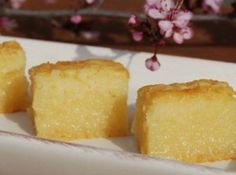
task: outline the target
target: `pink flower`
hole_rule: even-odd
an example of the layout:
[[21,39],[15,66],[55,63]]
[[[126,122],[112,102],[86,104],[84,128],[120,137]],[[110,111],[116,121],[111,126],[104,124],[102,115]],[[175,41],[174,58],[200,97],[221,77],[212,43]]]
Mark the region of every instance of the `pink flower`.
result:
[[16,27],[17,25],[15,22],[15,21],[8,19],[10,18],[4,17],[0,17],[0,28],[2,28],[6,30],[7,31],[9,31]]
[[154,71],[160,68],[160,64],[156,56],[157,55],[154,55],[150,58],[146,59],[145,64],[146,68],[152,71]]
[[25,1],[26,0],[10,0],[11,7],[14,9],[19,9],[21,6]]
[[148,16],[149,16],[154,19],[161,19],[165,18],[166,14],[164,11],[161,11],[157,9],[153,8],[154,9],[150,9],[148,12]]
[[139,42],[142,41],[143,37],[143,32],[142,32],[134,31],[136,32],[132,32],[132,36],[134,40],[135,41]]
[[160,19],[165,18],[168,14],[170,10],[175,8],[175,4],[174,4],[173,0],[147,0],[145,5],[144,6],[145,13],[150,17],[154,19]]
[[92,4],[97,0],[85,0],[86,3],[91,5]]
[[82,17],[79,15],[74,15],[70,17],[70,22],[75,23],[73,24],[78,24],[82,21]]
[[176,6],[173,0],[146,0],[146,3],[144,7],[145,13],[152,19],[154,20],[152,22],[155,26],[155,22],[157,24],[160,29],[160,34],[161,34],[166,38],[173,37],[174,41],[177,43],[183,43],[184,40],[189,39],[192,37],[192,31],[188,26],[189,23],[192,17],[193,16],[191,12],[184,11],[179,9],[176,9]]
[[181,44],[185,41],[183,40],[187,40],[191,38],[192,38],[193,34],[192,30],[188,27],[182,29],[178,32],[174,32],[173,37],[174,41],[179,44]]
[[136,16],[135,15],[131,15],[128,21],[128,24],[134,26],[138,24],[138,20]]
[[173,29],[174,25],[171,21],[167,20],[162,20],[161,22],[160,20],[158,24],[160,28],[160,32],[163,36],[164,35],[165,38],[168,38],[172,36],[173,34]]
[[187,26],[191,19],[192,19],[193,15],[191,12],[185,11],[178,11],[174,13],[172,19],[170,19],[174,21],[172,22],[178,27],[182,28]]
[[220,11],[221,5],[222,5],[224,0],[204,0],[202,5],[204,9],[210,12],[215,13],[219,13]]
[[147,15],[148,13],[148,11],[153,8],[159,8],[160,2],[160,0],[146,0],[146,2],[144,6],[144,10]]
[[192,13],[191,12],[181,11],[176,11],[171,14],[171,17],[167,17],[167,19],[158,21],[158,24],[160,28],[160,33],[166,38],[173,36],[174,41],[179,44],[182,44],[184,40],[188,40],[189,39],[193,36],[193,32],[192,31],[188,26],[188,24],[192,17]]

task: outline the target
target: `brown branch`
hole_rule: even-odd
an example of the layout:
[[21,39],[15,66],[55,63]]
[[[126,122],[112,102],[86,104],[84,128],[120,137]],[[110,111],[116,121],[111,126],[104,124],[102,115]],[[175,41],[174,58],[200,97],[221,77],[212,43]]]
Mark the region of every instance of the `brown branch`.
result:
[[176,8],[177,10],[181,8],[183,4],[184,0],[179,0],[176,4]]
[[[19,16],[42,17],[59,17],[63,16],[80,15],[98,16],[102,16],[117,17],[126,18],[133,14],[134,13],[126,13],[122,11],[117,11],[109,10],[94,8],[88,8],[76,10],[71,10],[73,9],[67,10],[38,10],[40,11],[32,10],[18,10],[7,8],[3,8],[1,9],[0,10],[0,16],[7,16],[12,17]],[[140,15],[138,14],[137,14],[138,16]]]
[[[140,13],[136,14],[127,12],[110,10],[104,9],[93,8],[88,8],[76,10],[45,10],[41,11],[29,10],[16,10],[8,8],[4,8],[0,9],[0,16],[17,17],[15,16],[34,17],[49,18],[76,15],[96,16],[101,16],[115,18],[128,18],[132,15],[136,15],[142,19],[145,19],[145,14]],[[226,15],[222,16],[218,15],[195,15],[192,20],[195,21],[214,21],[212,20],[219,21],[223,21],[236,20],[236,18],[230,18]]]

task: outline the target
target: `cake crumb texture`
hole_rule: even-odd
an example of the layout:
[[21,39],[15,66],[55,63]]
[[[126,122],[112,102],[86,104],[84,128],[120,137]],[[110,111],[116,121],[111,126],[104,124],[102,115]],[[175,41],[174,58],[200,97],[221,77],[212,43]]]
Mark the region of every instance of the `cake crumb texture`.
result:
[[127,100],[128,78],[128,72],[124,66],[111,60],[105,60],[89,59],[91,60],[64,62],[59,62],[55,64],[46,63],[30,69],[30,75],[32,83],[32,91],[33,97],[32,108],[36,132],[38,137],[60,140],[75,140],[85,138],[107,137],[124,136],[128,134]]
[[134,130],[138,146],[141,153],[147,154],[153,156],[174,159],[189,162],[204,162],[220,160],[235,159],[236,155],[236,92],[225,82],[223,82],[212,80],[201,79],[186,83],[176,83],[169,85],[162,84],[146,86],[139,89],[136,107],[136,115],[134,125]]
[[25,68],[26,60],[24,51],[20,45],[20,44],[15,41],[8,41],[0,44],[0,113],[8,113],[20,111],[25,111],[28,105],[28,94],[27,96],[28,86],[27,81],[25,75]]

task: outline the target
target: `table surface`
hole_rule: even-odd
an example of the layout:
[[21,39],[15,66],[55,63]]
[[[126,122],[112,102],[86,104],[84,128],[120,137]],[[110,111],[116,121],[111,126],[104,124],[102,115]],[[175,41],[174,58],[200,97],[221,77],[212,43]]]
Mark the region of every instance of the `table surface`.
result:
[[[150,42],[144,41],[139,43],[133,42],[127,27],[127,19],[112,18],[112,19],[105,17],[84,17],[82,22],[76,30],[76,33],[72,32],[66,28],[55,27],[48,19],[17,17],[18,24],[18,28],[12,31],[2,31],[2,35],[6,35],[22,37],[65,42],[76,43],[99,46],[103,46],[115,48],[139,51],[145,51],[152,52],[153,48]],[[216,60],[236,63],[236,36],[235,32],[236,26],[236,21],[230,21],[222,22],[214,21],[210,21],[206,22],[198,22],[192,23],[194,33],[194,38],[182,45],[179,45],[169,42],[163,47],[158,49],[158,53],[162,53],[172,55],[187,56],[195,58],[201,58],[211,60]],[[104,2],[101,8],[131,12],[141,12],[144,0],[128,0],[124,2],[117,0],[104,1]],[[32,0],[28,0],[22,7],[24,9],[60,9],[68,6],[66,0],[58,0],[58,4],[49,6],[40,1],[36,3]],[[84,33],[88,31],[100,36],[96,38],[89,38],[84,37]]]

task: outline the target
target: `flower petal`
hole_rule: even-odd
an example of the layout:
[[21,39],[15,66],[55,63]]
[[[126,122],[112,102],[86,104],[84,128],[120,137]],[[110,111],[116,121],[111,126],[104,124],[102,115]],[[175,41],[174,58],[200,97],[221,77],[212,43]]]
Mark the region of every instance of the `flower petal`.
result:
[[154,9],[150,9],[148,12],[148,16],[149,16],[154,19],[163,19],[165,16],[166,15],[159,10],[157,9],[152,8]]
[[147,59],[145,62],[145,64],[146,68],[152,71],[154,71],[160,68],[160,63],[155,55],[153,56],[152,57]]
[[166,38],[168,38],[172,36],[173,34],[173,30],[171,29],[169,30],[167,30],[164,36]]
[[92,4],[96,1],[94,0],[86,0],[84,1],[88,4]]
[[7,31],[11,31],[13,28],[17,27],[17,23],[13,20],[11,20],[7,17],[0,17],[0,28],[2,28]]
[[175,32],[173,36],[174,41],[179,44],[182,44],[184,40],[183,36],[179,33]]
[[144,10],[147,15],[149,13],[147,12],[151,9],[155,8],[159,8],[160,4],[160,1],[162,0],[146,0],[146,3],[144,5]]
[[173,22],[177,27],[182,28],[186,27],[191,19],[193,15],[191,12],[187,12],[181,11],[174,16],[174,20]]
[[220,12],[220,8],[223,2],[223,0],[204,0],[203,3],[203,5],[202,5],[204,9],[214,13],[218,13]]
[[131,15],[128,21],[128,24],[131,25],[136,25],[137,23],[137,17],[135,15]]
[[26,0],[10,0],[11,7],[14,9],[19,9]]
[[176,18],[178,20],[187,20],[188,21],[192,19],[193,15],[190,11],[179,11],[181,12],[177,13]]
[[171,9],[175,8],[175,4],[173,0],[161,0],[161,2],[160,2],[162,10],[166,11],[170,11]]
[[187,40],[192,38],[193,36],[193,30],[192,32],[191,28],[187,27],[181,30],[181,34],[183,37],[183,38]]
[[135,41],[140,42],[143,38],[143,32],[139,32],[135,31],[137,32],[132,32],[132,36],[134,40]]
[[173,27],[173,23],[172,25],[171,21],[165,20],[161,20],[161,22],[160,20],[158,24],[159,26],[162,34],[163,34],[169,30],[171,30]]
[[146,0],[146,4],[150,5],[151,6],[157,4],[161,3],[160,2],[160,0]]
[[82,17],[79,15],[74,15],[70,17],[70,21],[75,24],[79,24],[82,20]]

